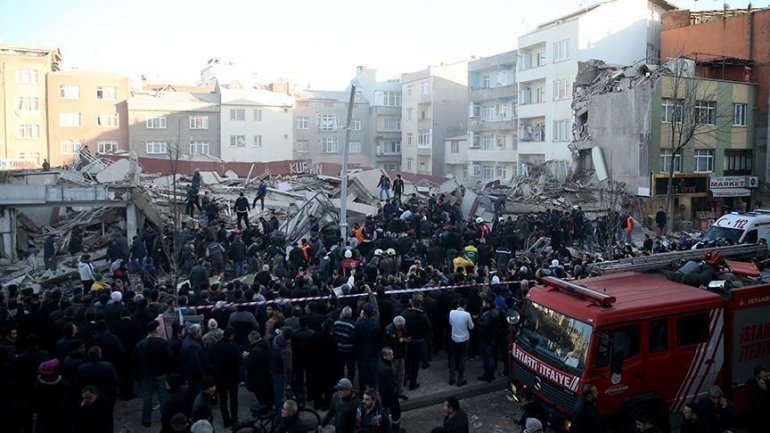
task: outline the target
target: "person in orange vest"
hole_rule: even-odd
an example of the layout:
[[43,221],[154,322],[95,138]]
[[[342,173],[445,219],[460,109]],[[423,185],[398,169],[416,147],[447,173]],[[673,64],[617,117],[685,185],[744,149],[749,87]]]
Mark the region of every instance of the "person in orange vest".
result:
[[633,218],[630,214],[626,216],[623,227],[624,240],[623,238],[620,242],[629,243],[632,241],[631,236],[632,230],[633,232],[634,224]]
[[310,245],[307,241],[306,239],[302,239],[300,248],[303,253],[305,263],[309,263],[311,258],[310,255]]
[[353,231],[354,236],[359,244],[364,242],[365,238],[365,235],[363,227],[362,227],[357,223],[355,223],[352,231]]

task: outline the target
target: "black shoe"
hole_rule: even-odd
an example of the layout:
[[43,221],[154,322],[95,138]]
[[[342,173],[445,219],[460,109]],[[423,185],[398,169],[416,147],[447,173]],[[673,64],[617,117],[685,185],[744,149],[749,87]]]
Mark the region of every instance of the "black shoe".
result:
[[142,424],[143,426],[147,428],[151,427],[151,422],[147,422],[143,421]]
[[457,386],[459,387],[463,386],[467,384],[467,380],[463,379],[462,380],[458,380]]
[[455,384],[455,380],[454,378],[450,378],[449,381],[449,385],[453,385]]
[[402,400],[407,401],[409,400],[409,397],[404,394],[399,394],[398,397],[399,398]]
[[420,384],[418,383],[416,384],[414,384],[409,386],[409,390],[415,390],[419,388],[420,386]]

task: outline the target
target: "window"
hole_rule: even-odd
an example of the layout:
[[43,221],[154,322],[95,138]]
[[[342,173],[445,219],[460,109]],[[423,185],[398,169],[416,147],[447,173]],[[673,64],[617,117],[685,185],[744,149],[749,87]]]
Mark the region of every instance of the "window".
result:
[[666,98],[662,98],[662,109],[661,118],[662,122],[673,122],[680,123],[682,120],[682,113],[683,101],[682,99]]
[[412,96],[413,90],[414,85],[408,85],[407,88],[407,96]]
[[96,98],[100,100],[117,100],[117,91],[116,87],[106,86],[98,86],[96,93]]
[[233,121],[245,121],[245,109],[231,108],[230,111],[230,120]]
[[77,127],[81,126],[81,117],[80,113],[68,112],[61,112],[59,115],[59,122],[61,127]]
[[401,105],[401,92],[395,91],[383,91],[383,106],[400,107]]
[[493,170],[493,166],[489,165],[483,165],[482,168],[482,177],[485,179],[492,179]]
[[348,149],[350,154],[357,154],[361,153],[362,149],[361,142],[356,141],[353,141],[349,142],[349,147]]
[[710,322],[708,313],[705,312],[678,318],[677,323],[677,344],[680,346],[684,346],[693,345],[705,342],[709,339],[710,326]]
[[428,95],[430,92],[429,83],[428,81],[424,81],[420,83],[421,89],[421,94],[424,95]]
[[666,320],[652,320],[649,325],[649,351],[653,353],[664,352],[668,349],[668,324]]
[[19,124],[17,132],[17,138],[22,139],[36,139],[40,138],[40,129],[39,125],[35,124]]
[[631,325],[601,332],[594,365],[598,368],[605,367],[609,365],[612,372],[619,372],[620,362],[635,356],[639,353],[640,345],[640,330],[638,325]]
[[318,114],[317,117],[318,130],[323,131],[336,131],[338,127],[337,118],[336,114]]
[[262,110],[260,109],[254,109],[253,112],[253,120],[256,122],[261,122],[262,120]]
[[473,103],[471,113],[472,111],[471,117],[480,117],[481,113],[481,108],[482,108],[481,104],[477,103]]
[[554,42],[553,47],[554,52],[553,53],[553,61],[556,62],[567,60],[569,59],[569,40],[563,40]]
[[97,125],[100,127],[118,127],[118,113],[103,113],[97,115]]
[[451,141],[450,144],[450,152],[454,154],[460,153],[459,152],[459,141]]
[[418,147],[429,148],[431,145],[431,129],[419,129],[418,132]]
[[297,129],[308,129],[308,123],[309,125],[308,117],[298,117],[297,120]]
[[322,140],[322,153],[329,153],[334,154],[339,153],[337,137],[330,136],[332,137],[322,137],[321,142]]
[[713,172],[714,166],[714,149],[695,149],[695,172]]
[[80,151],[82,145],[82,141],[78,140],[68,139],[64,139],[60,141],[60,153],[65,154],[74,154]]
[[554,81],[553,98],[555,100],[567,99],[571,98],[572,94],[571,83],[569,79],[563,79]]
[[309,152],[309,141],[307,140],[297,140],[296,143],[295,148],[296,152],[305,153]]
[[168,147],[167,142],[163,141],[147,141],[146,144],[146,154],[164,154],[168,153]]
[[496,145],[497,149],[501,149],[499,150],[505,149],[506,143],[506,136],[504,135],[500,135],[496,136]]
[[230,147],[245,147],[246,140],[244,135],[230,135]]
[[397,154],[401,153],[401,141],[389,141],[382,143],[381,150],[382,154],[390,155]]
[[[660,156],[660,172],[668,173],[671,167],[670,164],[671,164],[673,151],[670,149],[661,149]],[[681,152],[676,154],[673,161],[674,163],[674,173],[681,172]]]
[[388,163],[383,165],[383,169],[390,171],[399,171],[400,169],[399,164],[397,163]]
[[535,103],[544,103],[546,100],[546,96],[545,89],[543,86],[539,86],[534,89],[535,93]]
[[34,69],[18,69],[16,72],[16,82],[19,84],[37,84],[39,81],[38,70]]
[[489,75],[484,75],[482,78],[481,88],[488,89],[490,88],[491,79]]
[[257,148],[262,148],[263,146],[262,140],[262,136],[260,135],[254,135],[253,138],[253,146]]
[[413,145],[413,134],[411,133],[407,133],[407,146],[410,147]]
[[100,154],[110,154],[115,153],[118,149],[118,140],[98,140],[97,143],[97,152]]
[[146,119],[146,128],[151,129],[165,129],[167,126],[166,116],[151,116]]
[[189,150],[190,155],[194,155],[199,154],[204,155],[208,155],[210,151],[210,147],[208,142],[204,141],[191,141],[190,144],[190,152]]
[[474,133],[472,141],[471,148],[480,148],[481,146],[481,138],[479,135],[475,135]]
[[401,129],[401,123],[400,119],[396,118],[385,118],[384,121],[384,129],[387,130],[396,131],[400,131]]
[[414,159],[412,158],[407,158],[407,171],[411,172],[412,170],[413,172]]
[[356,131],[360,131],[361,129],[361,120],[359,119],[351,119],[351,130]]
[[493,105],[487,105],[489,106],[484,106],[484,119],[487,120],[493,120],[495,116],[495,106]]
[[732,126],[746,126],[746,116],[747,104],[743,103],[737,103],[733,105],[733,119]]
[[752,172],[753,162],[751,150],[725,150],[724,159],[724,175],[728,176],[731,175],[750,175]]
[[712,125],[716,124],[716,101],[696,101],[695,107],[696,123],[699,124],[707,124]]
[[495,177],[499,179],[507,179],[507,169],[504,167],[499,166],[495,168]]
[[413,119],[413,115],[414,109],[412,108],[408,108],[407,111],[407,120],[410,121]]
[[209,128],[209,117],[204,115],[196,115],[194,116],[190,116],[189,121],[189,129],[202,129],[204,130]]
[[491,150],[493,146],[493,136],[489,135],[484,135],[482,138],[482,149],[485,150]]
[[19,111],[40,111],[40,98],[27,96],[17,97],[17,106]]
[[426,120],[426,112],[425,110],[421,110],[420,113],[420,120]]
[[560,120],[554,122],[554,126],[553,141],[568,141],[570,136],[570,124],[569,120]]
[[541,51],[536,54],[537,58],[537,63],[536,63],[538,67],[545,66],[546,64],[546,55],[545,51]]
[[473,177],[480,177],[481,175],[481,165],[475,164],[474,165],[473,163],[471,172]]
[[508,84],[508,79],[507,81],[508,73],[509,72],[502,70],[504,71],[498,71],[497,74],[496,84],[499,86],[504,86]]
[[497,107],[497,114],[500,119],[508,119],[508,104],[498,104]]
[[80,94],[80,90],[79,86],[75,85],[60,85],[59,92],[60,98],[65,99],[79,99]]

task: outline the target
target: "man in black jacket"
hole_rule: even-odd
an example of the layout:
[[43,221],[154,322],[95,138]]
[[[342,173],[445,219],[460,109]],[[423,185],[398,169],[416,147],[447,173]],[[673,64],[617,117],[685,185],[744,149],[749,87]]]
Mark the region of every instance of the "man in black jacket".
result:
[[102,360],[102,349],[98,346],[93,346],[87,350],[87,356],[88,360],[79,367],[75,375],[75,385],[76,389],[83,389],[87,386],[95,386],[110,405],[110,407],[114,407],[117,395],[118,379],[116,369],[108,362]]
[[249,227],[249,215],[250,207],[248,199],[245,197],[243,192],[241,192],[235,202],[235,209],[237,217],[237,227],[239,230],[242,228],[241,224],[241,220],[243,219],[247,228]]
[[469,428],[468,417],[464,410],[461,409],[459,400],[453,396],[449,396],[444,403],[444,406],[446,414],[443,422],[444,432],[447,433],[469,433]]
[[419,370],[422,362],[427,360],[427,349],[428,339],[431,333],[431,324],[423,308],[422,300],[416,296],[410,300],[411,307],[402,313],[402,315],[408,325],[408,344],[406,358],[406,372],[409,382],[409,389],[412,390],[419,388],[418,379]]
[[599,394],[595,385],[591,384],[584,384],[582,390],[582,395],[576,404],[570,429],[570,433],[594,433],[602,431],[601,427],[600,418],[596,406],[596,402]]
[[161,422],[162,426],[161,433],[175,433],[171,425],[171,420],[174,415],[181,413],[189,417],[191,414],[191,400],[188,392],[188,388],[183,377],[177,374],[171,374],[167,376],[165,383],[166,397],[161,405]]
[[142,411],[141,417],[143,426],[150,428],[153,403],[153,393],[157,393],[160,400],[162,382],[161,377],[166,371],[168,363],[172,356],[171,348],[165,340],[159,337],[159,321],[153,320],[145,326],[147,337],[138,343],[133,355],[133,362],[136,374],[141,383]]
[[393,349],[387,346],[381,350],[381,357],[378,364],[377,375],[377,385],[382,405],[387,409],[390,415],[392,429],[395,433],[400,431],[400,422],[401,410],[398,396],[394,369],[392,364],[394,357]]
[[[218,394],[224,427],[228,429],[232,421],[238,419],[238,394],[239,370],[241,363],[241,353],[235,345],[234,340],[235,330],[231,327],[227,327],[224,332],[224,338],[216,343],[213,348],[212,353],[213,375],[216,381]],[[228,408],[228,397],[229,399],[229,411]]]
[[333,419],[336,433],[351,433],[355,432],[356,413],[358,406],[358,400],[353,388],[352,382],[346,378],[342,378],[335,387],[336,393],[327,412],[324,416],[321,422],[322,427],[327,425]]
[[262,338],[258,331],[252,331],[248,336],[250,343],[245,361],[246,375],[246,389],[253,392],[259,404],[271,408],[274,403],[274,397],[272,380],[269,369],[269,360],[270,344],[268,340]]

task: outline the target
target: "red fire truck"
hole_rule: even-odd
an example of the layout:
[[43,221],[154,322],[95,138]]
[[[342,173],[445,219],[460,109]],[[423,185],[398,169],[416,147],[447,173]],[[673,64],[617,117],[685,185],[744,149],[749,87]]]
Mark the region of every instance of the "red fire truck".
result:
[[648,411],[667,425],[669,414],[679,412],[685,403],[700,399],[715,384],[720,385],[739,410],[747,405],[747,382],[753,378],[753,371],[756,365],[770,366],[770,284],[760,283],[759,273],[752,263],[726,261],[733,269],[720,275],[721,280],[708,290],[672,281],[655,272],[622,272],[623,268],[652,269],[671,259],[650,257],[647,264],[625,265],[613,264],[612,272],[589,279],[569,281],[546,277],[541,285],[530,290],[521,308],[516,336],[511,345],[511,388],[515,396],[526,388],[562,418],[552,419],[552,424],[559,424],[570,418],[584,383],[596,384],[599,394],[597,407],[602,418],[623,423],[640,410]]

